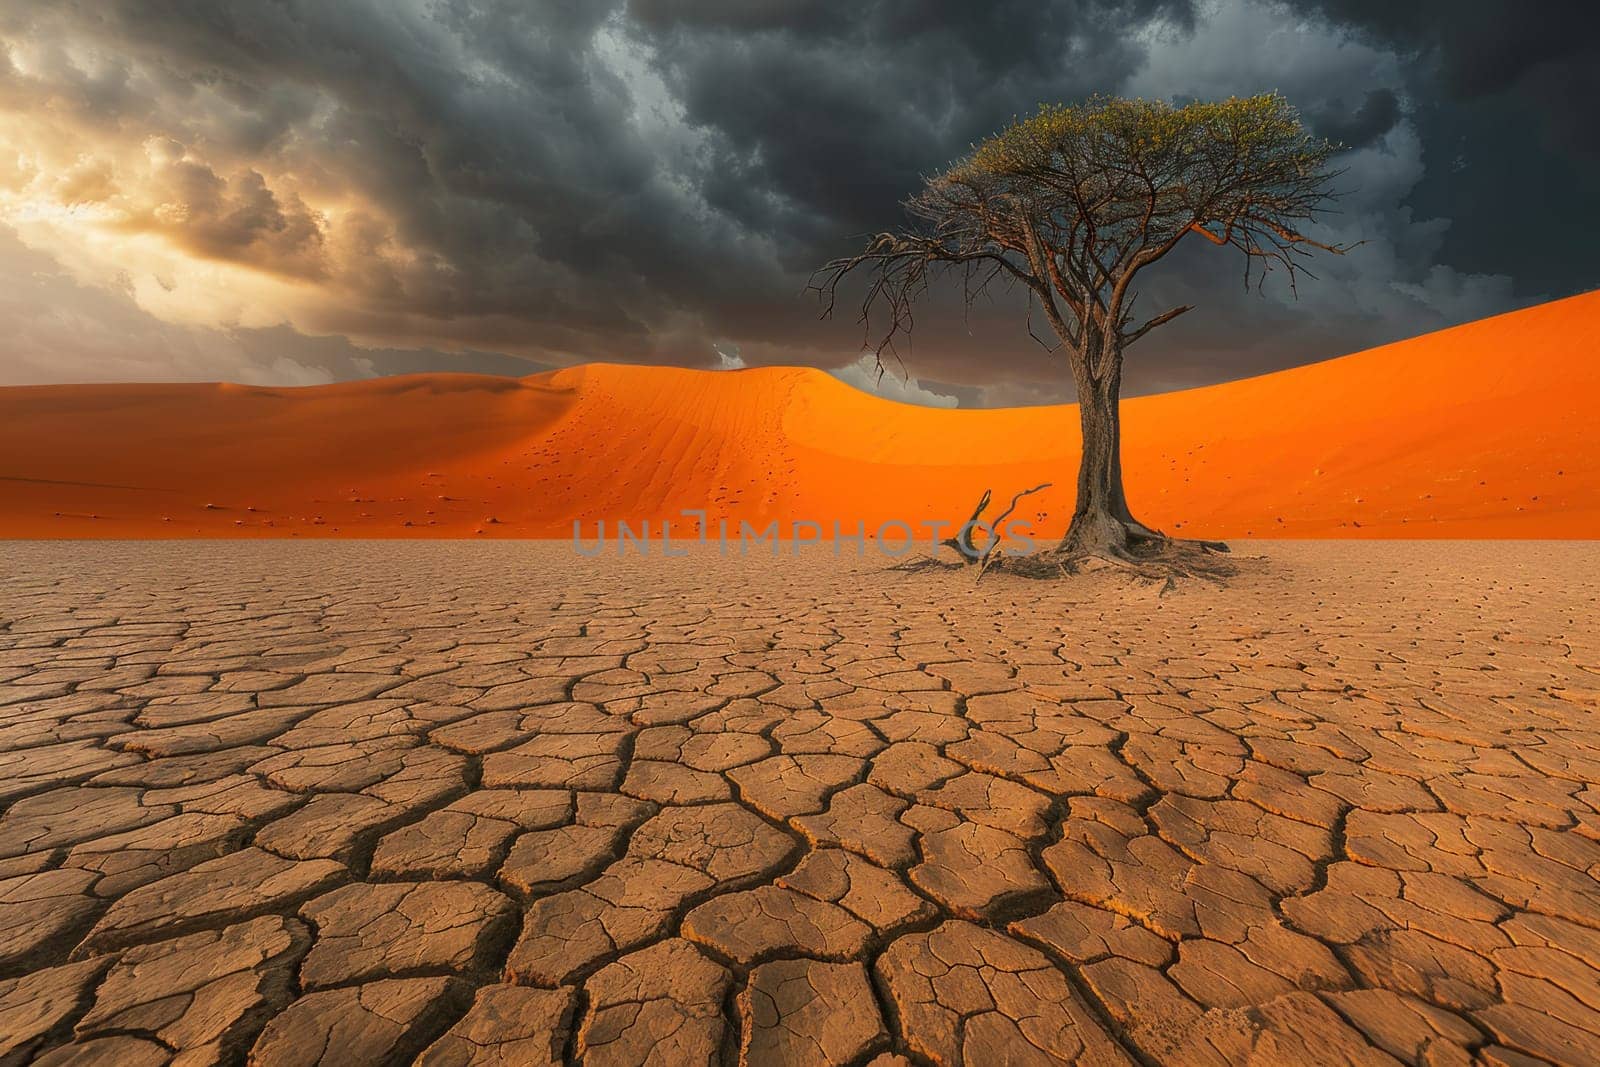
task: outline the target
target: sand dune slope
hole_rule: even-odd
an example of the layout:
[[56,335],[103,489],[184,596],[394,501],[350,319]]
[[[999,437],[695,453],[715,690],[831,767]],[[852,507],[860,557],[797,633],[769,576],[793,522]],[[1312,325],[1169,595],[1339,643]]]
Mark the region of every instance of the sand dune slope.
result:
[[[0,388],[0,537],[301,536],[570,536],[574,520],[661,521],[693,508],[733,521],[865,525],[963,518],[985,487],[1001,496],[1047,480],[1056,484],[1025,509],[1041,535],[1059,533],[1070,510],[1077,451],[1077,412],[1071,406],[989,411],[929,410],[880,401],[815,370],[787,368],[708,372],[595,364],[519,380],[450,375],[404,377],[301,389],[200,385]],[[1600,291],[1306,367],[1214,387],[1133,400],[1125,403],[1125,471],[1134,511],[1156,527],[1217,537],[1600,537]]]

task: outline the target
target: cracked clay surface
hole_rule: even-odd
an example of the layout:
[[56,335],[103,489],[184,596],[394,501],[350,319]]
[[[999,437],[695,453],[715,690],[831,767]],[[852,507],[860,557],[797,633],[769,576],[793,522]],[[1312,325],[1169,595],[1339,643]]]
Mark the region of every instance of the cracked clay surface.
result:
[[1580,1064],[1600,1062],[1600,553],[1595,543],[1286,543],[1240,547],[1268,558],[1222,589],[1193,582],[1163,596],[1101,574],[1063,583],[891,572],[873,555],[578,557],[566,543],[9,544],[0,571],[0,1064],[808,1064]]

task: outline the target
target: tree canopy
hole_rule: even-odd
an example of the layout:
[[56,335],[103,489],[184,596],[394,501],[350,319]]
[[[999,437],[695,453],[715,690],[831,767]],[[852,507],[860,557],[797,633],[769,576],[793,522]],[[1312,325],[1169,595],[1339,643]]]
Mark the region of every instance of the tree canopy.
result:
[[925,287],[931,267],[958,265],[968,267],[969,298],[998,276],[1025,284],[1062,342],[1072,349],[1120,350],[1188,308],[1174,308],[1135,324],[1130,284],[1139,271],[1164,257],[1188,234],[1243,252],[1246,285],[1276,265],[1287,269],[1291,283],[1313,250],[1340,251],[1307,236],[1304,229],[1332,197],[1330,159],[1336,146],[1310,135],[1283,96],[1269,94],[1177,106],[1161,101],[1097,97],[1076,105],[1048,104],[978,144],[968,156],[929,180],[905,205],[915,224],[903,232],[877,234],[863,253],[827,264],[819,287],[831,297],[843,275],[866,265],[878,268],[862,310],[864,321],[877,303],[886,305],[891,321],[875,346],[880,354],[912,323],[911,299]]

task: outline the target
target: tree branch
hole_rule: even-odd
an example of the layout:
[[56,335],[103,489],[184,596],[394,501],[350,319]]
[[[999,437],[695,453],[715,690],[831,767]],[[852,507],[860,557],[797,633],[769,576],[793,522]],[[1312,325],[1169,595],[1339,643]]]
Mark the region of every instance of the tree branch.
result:
[[1151,330],[1170,321],[1194,308],[1191,304],[1176,307],[1154,317],[1130,333],[1120,334],[1120,344],[1125,348],[1131,345]]

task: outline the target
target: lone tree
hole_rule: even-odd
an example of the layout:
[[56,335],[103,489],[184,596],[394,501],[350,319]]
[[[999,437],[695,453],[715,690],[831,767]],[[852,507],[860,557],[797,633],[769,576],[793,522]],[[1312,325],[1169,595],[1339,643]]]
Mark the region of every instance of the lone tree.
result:
[[879,361],[912,326],[914,302],[942,269],[961,272],[968,306],[996,279],[1027,288],[1030,327],[1037,302],[1071,368],[1079,402],[1083,443],[1074,513],[1055,560],[1069,566],[1090,555],[1130,562],[1165,561],[1181,571],[1219,543],[1179,541],[1139,523],[1128,507],[1121,468],[1119,403],[1124,351],[1149,332],[1192,309],[1181,305],[1136,322],[1134,280],[1190,237],[1242,254],[1246,287],[1276,266],[1286,269],[1291,286],[1312,251],[1344,252],[1307,236],[1303,230],[1330,201],[1334,145],[1308,135],[1294,109],[1277,93],[1176,107],[1162,102],[1098,97],[1076,106],[1049,105],[977,145],[969,156],[932,178],[905,203],[914,224],[902,231],[879,233],[860,254],[827,263],[812,280],[830,315],[839,283],[859,272],[870,277],[860,314]]

